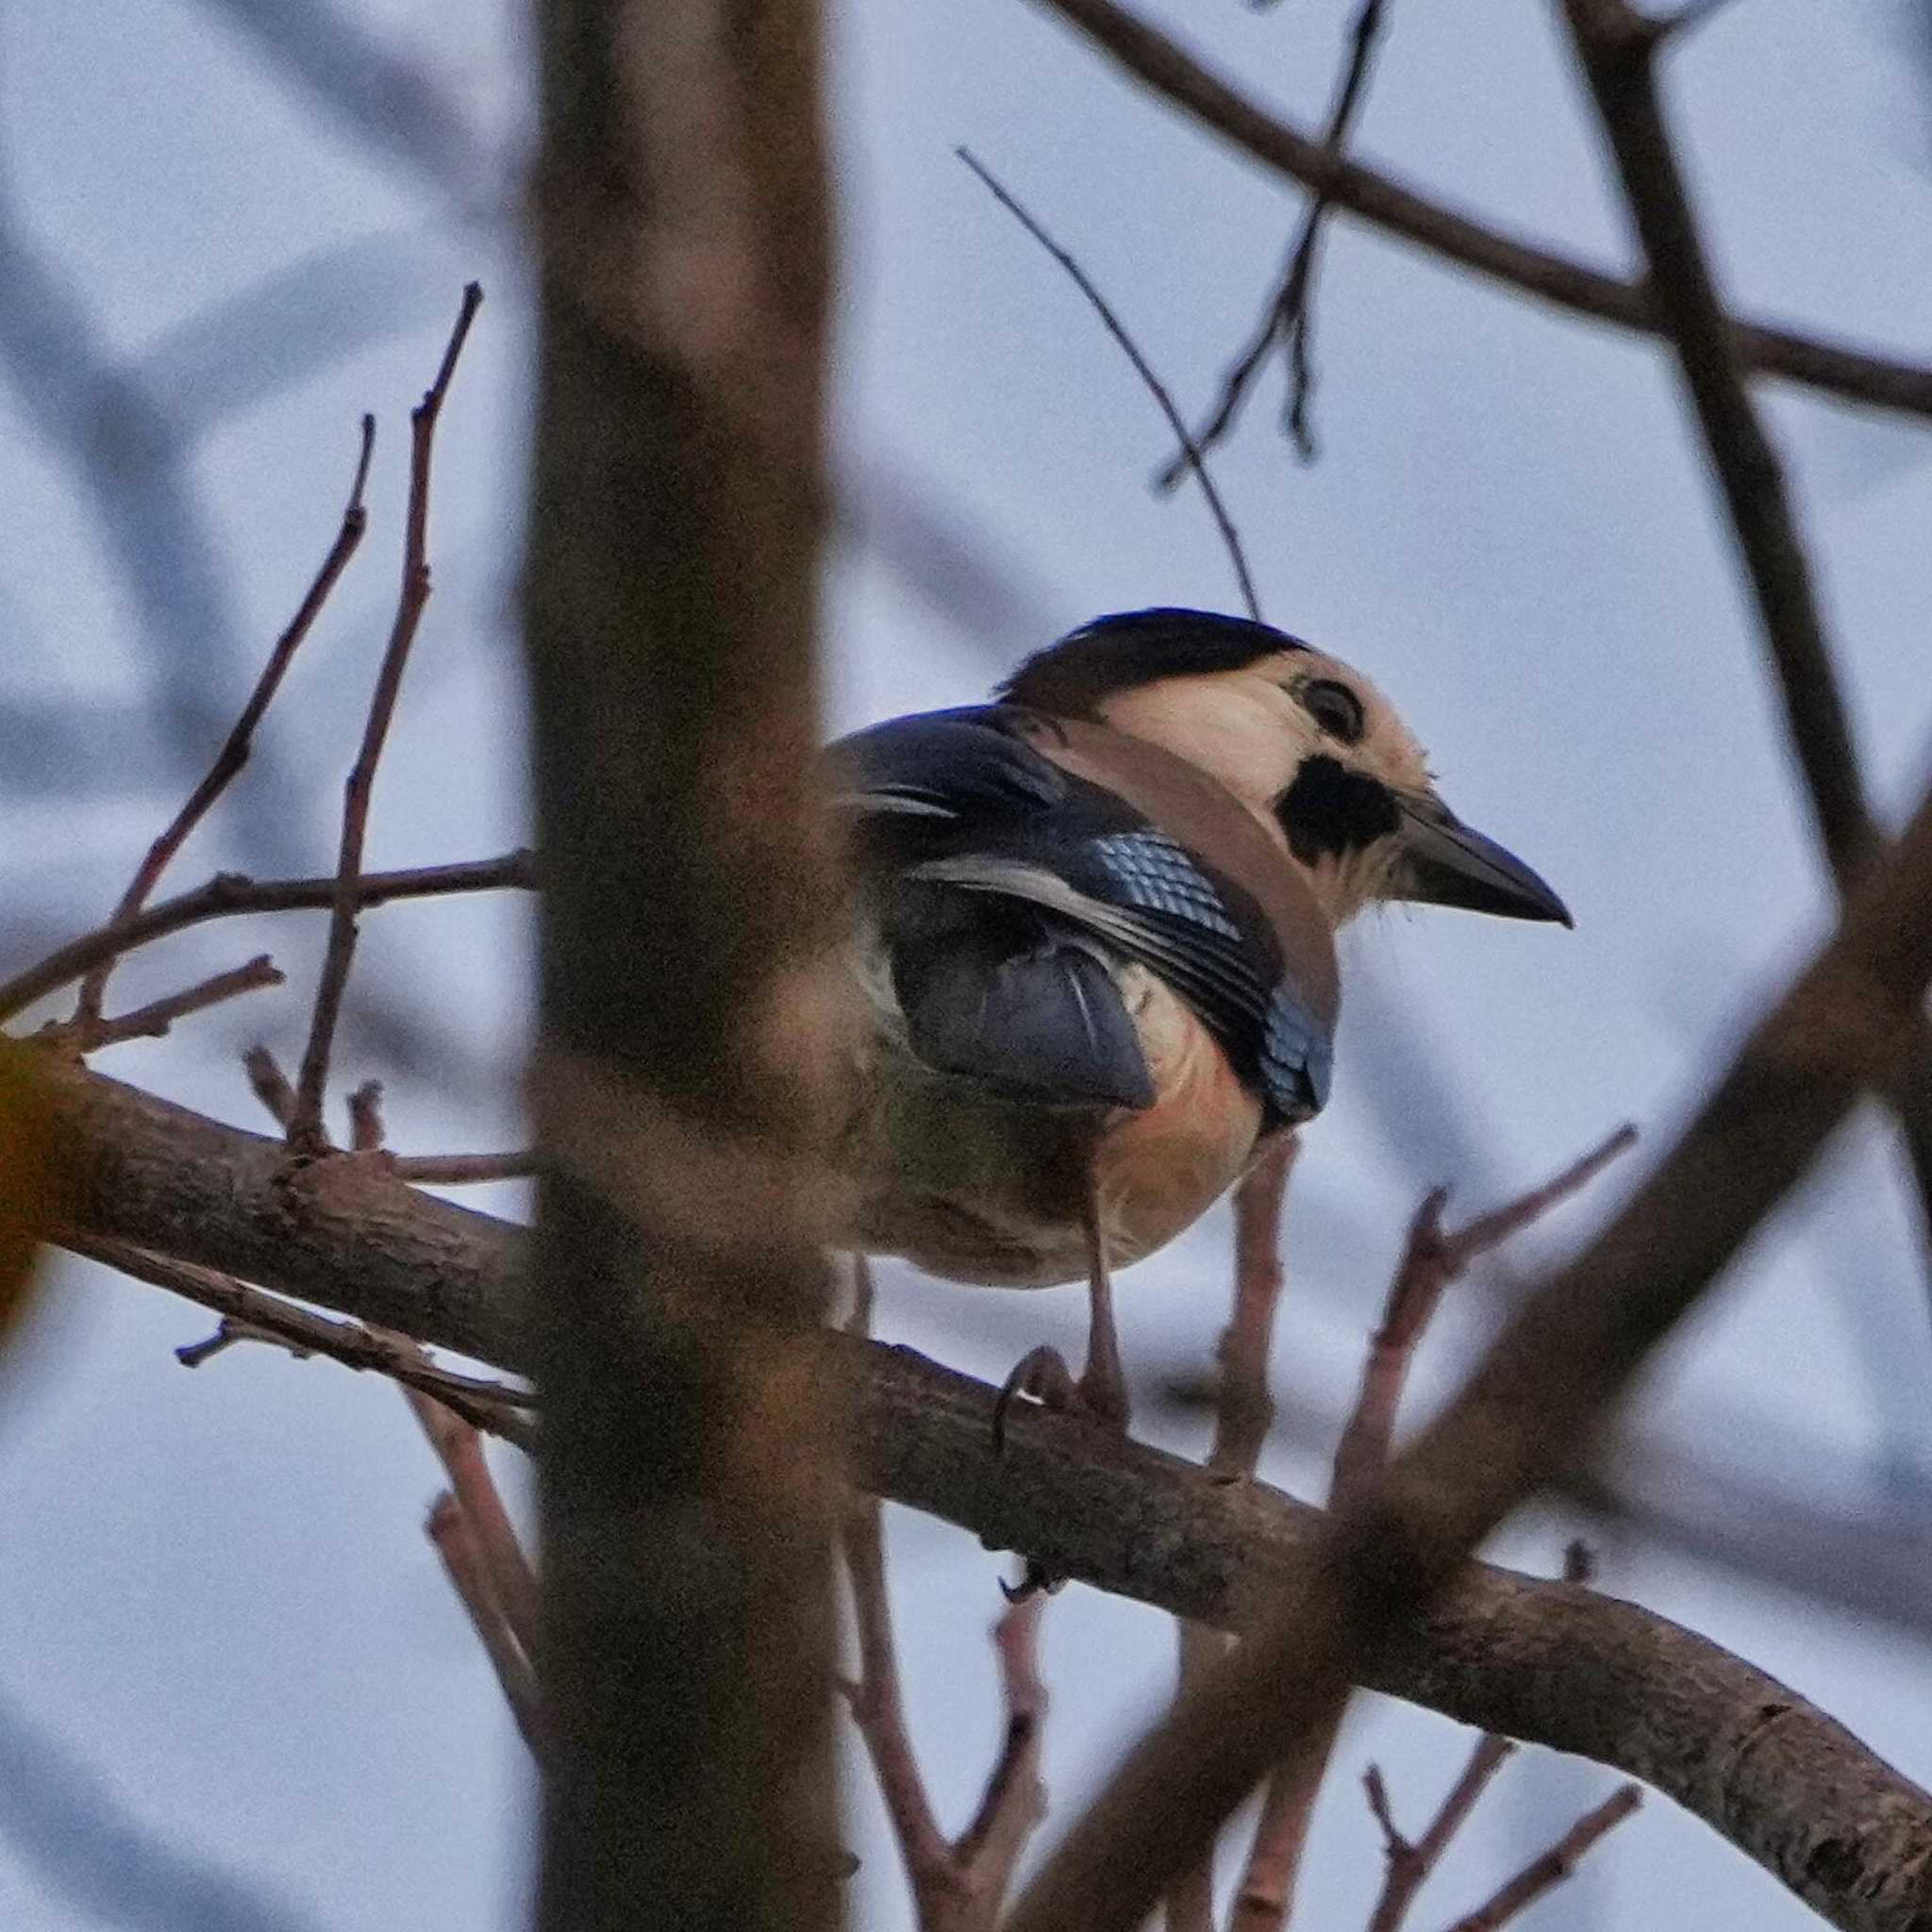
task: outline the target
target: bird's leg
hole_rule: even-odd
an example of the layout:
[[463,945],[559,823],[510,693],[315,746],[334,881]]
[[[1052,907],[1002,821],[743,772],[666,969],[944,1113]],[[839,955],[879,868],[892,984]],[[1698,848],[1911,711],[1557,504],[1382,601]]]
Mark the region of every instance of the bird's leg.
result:
[[1113,1312],[1111,1284],[1091,1171],[1082,1181],[1081,1222],[1088,1251],[1090,1318],[1089,1342],[1085,1368],[1076,1381],[1059,1352],[1046,1345],[1030,1351],[1015,1367],[1003,1385],[996,1403],[993,1426],[994,1449],[1003,1449],[1007,1417],[1014,1397],[1024,1395],[1055,1411],[1086,1413],[1124,1434],[1129,1413],[1124,1376]]
[[1076,1389],[1082,1407],[1124,1435],[1129,1418],[1129,1406],[1113,1309],[1111,1282],[1093,1177],[1090,1169],[1082,1193],[1082,1225],[1088,1247],[1090,1323],[1087,1360]]

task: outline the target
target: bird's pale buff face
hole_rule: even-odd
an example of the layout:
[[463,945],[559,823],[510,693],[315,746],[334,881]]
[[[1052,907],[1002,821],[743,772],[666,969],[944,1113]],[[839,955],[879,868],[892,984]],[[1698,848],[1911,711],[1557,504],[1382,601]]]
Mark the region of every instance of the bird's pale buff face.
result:
[[1236,670],[1155,680],[1105,698],[1097,708],[1108,724],[1157,743],[1211,774],[1246,804],[1303,872],[1330,920],[1339,926],[1373,899],[1407,896],[1399,799],[1434,796],[1423,749],[1373,683],[1350,666],[1319,651],[1302,649],[1270,654]]

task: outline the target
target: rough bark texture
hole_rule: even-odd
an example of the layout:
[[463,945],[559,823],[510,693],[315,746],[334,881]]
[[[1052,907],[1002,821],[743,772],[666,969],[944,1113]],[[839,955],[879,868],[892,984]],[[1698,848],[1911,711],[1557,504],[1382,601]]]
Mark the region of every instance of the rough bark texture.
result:
[[[1416,1630],[1375,1659],[1370,1686],[1477,1725],[1591,1757],[1642,1779],[1693,1811],[1834,1923],[1856,1932],[1888,1932],[1932,1924],[1918,1901],[1932,1851],[1932,1800],[1799,1695],[1719,1647],[1634,1605],[1484,1565],[1469,1565]],[[904,1350],[826,1334],[800,1345],[838,1405],[855,1476],[869,1490],[966,1527],[991,1547],[1023,1549],[1053,1571],[1225,1629],[1247,1629],[1306,1581],[1324,1515],[1261,1484],[1223,1484],[1184,1461],[1051,1414],[1016,1414],[1003,1460],[990,1454],[992,1390]],[[57,1066],[51,1077],[81,1172],[80,1223],[516,1368],[531,1365],[521,1298],[525,1231],[408,1189],[372,1161],[344,1157],[290,1181],[281,1146],[75,1067]]]
[[[644,1924],[789,1932],[836,1921],[838,1863],[831,1827],[829,1482],[820,1395],[772,1338],[810,1324],[824,1296],[822,1237],[804,1190],[774,1191],[758,1214],[717,1212],[755,1174],[808,1158],[819,1121],[818,968],[831,896],[807,787],[817,735],[811,662],[823,508],[821,395],[827,252],[813,8],[794,0],[560,0],[540,8],[543,128],[536,182],[541,326],[526,608],[540,841],[545,859],[537,1112],[543,1157],[534,1269],[544,1315],[532,1354],[544,1394],[542,1674],[551,1740],[539,1924],[552,1932],[609,1932]],[[595,1117],[630,1130],[623,1159]],[[715,1156],[700,1200],[693,1150]]]

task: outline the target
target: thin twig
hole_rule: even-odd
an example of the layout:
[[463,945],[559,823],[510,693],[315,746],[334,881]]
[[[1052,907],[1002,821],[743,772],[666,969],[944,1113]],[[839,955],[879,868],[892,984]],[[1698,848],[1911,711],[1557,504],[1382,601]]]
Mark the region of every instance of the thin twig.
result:
[[916,1903],[924,1917],[935,1893],[953,1893],[960,1888],[952,1850],[932,1809],[906,1722],[884,1565],[879,1502],[870,1497],[855,1497],[842,1529],[842,1549],[850,1588],[859,1668],[857,1681],[846,1686],[846,1703],[867,1752]]
[[1483,1906],[1455,1924],[1450,1932],[1494,1932],[1549,1890],[1571,1875],[1578,1862],[1598,1840],[1640,1807],[1642,1794],[1637,1784],[1625,1784],[1581,1818],[1558,1840],[1507,1883]]
[[[1213,412],[1195,433],[1192,443],[1202,452],[1211,448],[1229,432],[1250,386],[1274,343],[1287,341],[1291,363],[1291,389],[1283,421],[1305,462],[1318,454],[1309,413],[1314,380],[1310,341],[1314,267],[1331,194],[1318,188],[1305,212],[1284,273],[1248,342],[1224,376],[1223,389]],[[1362,0],[1351,32],[1349,57],[1331,111],[1323,147],[1329,156],[1340,158],[1365,90],[1385,15],[1385,0]],[[1170,460],[1157,478],[1157,487],[1171,491],[1185,474],[1190,462],[1186,451]]]
[[[1299,1147],[1297,1135],[1278,1135],[1242,1180],[1235,1194],[1234,1295],[1230,1318],[1217,1343],[1216,1428],[1207,1466],[1221,1479],[1230,1482],[1253,1476],[1274,1413],[1267,1375],[1274,1326],[1284,1278],[1280,1257],[1281,1219],[1287,1181]],[[1164,1908],[1167,1932],[1212,1932],[1212,1848],[1169,1889]],[[1192,1622],[1178,1621],[1177,1700],[1191,1694],[1228,1647],[1223,1634]]]
[[455,1495],[445,1491],[433,1503],[425,1527],[491,1663],[521,1734],[540,1763],[545,1755],[541,1690],[532,1661],[493,1593],[492,1579],[465,1510]]
[[[358,1322],[327,1317],[220,1272],[165,1257],[124,1241],[70,1229],[58,1236],[60,1247],[186,1298],[219,1314],[230,1331],[214,1339],[220,1347],[249,1339],[270,1341],[299,1356],[323,1356],[349,1369],[375,1373],[435,1398],[475,1425],[534,1453],[537,1434],[524,1412],[534,1406],[533,1395],[509,1384],[445,1369]],[[175,1351],[186,1366],[194,1366],[218,1351],[205,1342]]]
[[976,1897],[987,1902],[989,1923],[995,1921],[1021,1855],[1046,1814],[1047,1803],[1040,1768],[1048,1696],[1039,1667],[1039,1631],[1048,1599],[1043,1591],[1008,1605],[994,1626],[993,1640],[1000,1666],[1007,1724],[1002,1745],[973,1819],[954,1844],[954,1854]]
[[955,152],[1002,206],[1010,212],[1074,281],[1126,357],[1165,416],[1183,451],[1181,461],[1196,475],[1227,552],[1249,615],[1259,622],[1261,611],[1239,534],[1186,424],[1168,391],[1106,298],[1076,262],[969,149],[960,145]]
[[465,287],[458,319],[434,380],[411,416],[411,462],[402,579],[394,620],[375,683],[360,749],[345,787],[336,891],[327,945],[308,1037],[296,1084],[297,1108],[288,1131],[291,1148],[301,1155],[320,1152],[326,1144],[322,1125],[324,1095],[334,1035],[356,946],[358,881],[374,781],[393,716],[406,663],[431,591],[427,546],[429,492],[435,429],[458,358],[483,295],[479,283]]
[[[972,1820],[957,1839],[948,1841],[932,1809],[907,1725],[884,1562],[881,1504],[874,1497],[854,1495],[845,1514],[841,1541],[851,1592],[860,1674],[841,1687],[868,1754],[910,1885],[922,1932],[991,1932],[1020,1857],[1046,1812],[1040,1763],[1047,1695],[1038,1664],[1038,1631],[1047,1597],[1038,1591],[1011,1601],[992,1631],[1000,1666],[1006,1718],[1002,1745]],[[842,1327],[850,1337],[869,1337],[875,1296],[869,1258],[854,1252],[854,1305]]]
[[1627,1123],[1549,1182],[1447,1234],[1440,1224],[1446,1191],[1435,1190],[1424,1199],[1411,1224],[1404,1254],[1385,1305],[1383,1318],[1366,1357],[1357,1400],[1336,1450],[1329,1507],[1341,1509],[1358,1505],[1376,1482],[1389,1457],[1397,1411],[1416,1347],[1447,1287],[1476,1258],[1497,1247],[1588,1184],[1610,1162],[1636,1143],[1637,1130]]
[[383,1085],[378,1079],[368,1079],[355,1089],[349,1096],[348,1108],[351,1124],[351,1147],[353,1151],[369,1152],[382,1148],[385,1136],[381,1109]]
[[[450,1405],[406,1381],[401,1391],[444,1470],[489,1573],[496,1600],[525,1655],[537,1656],[538,1590],[536,1575],[491,1472],[477,1425]],[[427,1361],[419,1346],[400,1337],[384,1337],[404,1353]]]
[[[1415,1350],[1449,1284],[1478,1256],[1491,1249],[1588,1183],[1607,1162],[1635,1143],[1635,1129],[1626,1124],[1551,1181],[1448,1236],[1440,1225],[1446,1191],[1433,1190],[1419,1207],[1364,1364],[1358,1397],[1335,1451],[1329,1507],[1332,1513],[1360,1507],[1387,1465],[1399,1407]],[[1272,1932],[1288,1922],[1314,1805],[1333,1750],[1336,1731],[1332,1727],[1299,1757],[1284,1761],[1270,1779],[1232,1921],[1232,1932]]]
[[[36,1001],[80,977],[103,960],[110,960],[192,925],[214,919],[296,910],[331,909],[340,887],[335,875],[260,881],[235,873],[216,874],[203,885],[146,909],[124,924],[104,926],[69,942],[0,985],[0,1023],[9,1020]],[[400,900],[506,889],[535,890],[538,884],[536,857],[525,848],[486,859],[364,874],[356,881],[354,899],[358,909]]]
[[1493,1776],[1516,1748],[1512,1740],[1491,1732],[1478,1737],[1463,1768],[1422,1837],[1411,1842],[1395,1826],[1380,1768],[1371,1763],[1362,1778],[1369,1806],[1382,1830],[1387,1863],[1383,1887],[1368,1922],[1367,1932],[1398,1932],[1415,1897],[1433,1872]]
[[[1646,283],[1606,275],[1580,261],[1483,225],[1371,169],[1329,154],[1320,137],[1286,123],[1242,95],[1164,35],[1114,0],[1037,0],[1038,5],[1072,24],[1128,72],[1189,116],[1275,172],[1326,195],[1336,205],[1446,259],[1561,308],[1655,336],[1667,332]],[[1760,373],[1783,376],[1844,397],[1921,416],[1932,416],[1932,369],[1761,325],[1733,321],[1729,325],[1740,359]]]
[[252,1091],[276,1124],[285,1130],[294,1114],[294,1091],[271,1050],[265,1044],[258,1043],[243,1051],[242,1063]]
[[462,1185],[533,1177],[541,1171],[541,1157],[535,1149],[506,1152],[447,1155],[390,1155],[390,1168],[400,1178],[418,1184]]
[[237,967],[111,1019],[83,1018],[78,1011],[70,1021],[52,1023],[36,1037],[49,1044],[86,1053],[138,1038],[165,1037],[174,1021],[204,1010],[245,992],[284,984],[286,978],[265,953]]
[[[367,413],[362,417],[360,446],[349,497],[337,536],[292,619],[276,641],[252,692],[210,768],[172,822],[152,845],[115,910],[109,929],[125,927],[139,912],[175,853],[248,760],[254,731],[273,700],[289,667],[362,540],[368,520],[363,497],[374,449],[375,419]],[[92,969],[81,984],[72,1024],[84,1034],[100,1021],[108,981],[119,954],[110,953]]]

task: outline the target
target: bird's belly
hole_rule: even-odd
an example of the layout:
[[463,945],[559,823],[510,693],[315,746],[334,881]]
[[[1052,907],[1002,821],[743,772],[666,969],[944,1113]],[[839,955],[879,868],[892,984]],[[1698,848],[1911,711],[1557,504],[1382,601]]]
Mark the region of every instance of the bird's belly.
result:
[[1117,976],[1153,1076],[1156,1101],[1145,1109],[1053,1108],[1005,1099],[971,1080],[934,1073],[887,1032],[875,1036],[871,1104],[853,1152],[861,1186],[860,1239],[869,1251],[900,1255],[941,1278],[998,1286],[1034,1287],[1084,1278],[1089,1269],[1081,1200],[1091,1174],[1110,1265],[1122,1267],[1155,1251],[1192,1224],[1239,1176],[1252,1157],[1261,1120],[1260,1102],[1241,1085],[1210,1033],[1163,981],[1138,966],[1123,966]]

